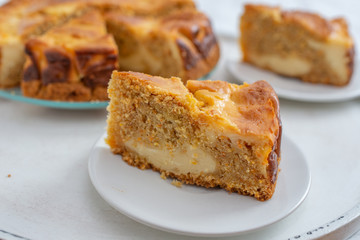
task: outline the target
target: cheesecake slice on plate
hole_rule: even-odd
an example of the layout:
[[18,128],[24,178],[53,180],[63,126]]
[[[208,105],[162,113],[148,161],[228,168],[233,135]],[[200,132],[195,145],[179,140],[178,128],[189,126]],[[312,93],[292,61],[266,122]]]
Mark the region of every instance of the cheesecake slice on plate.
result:
[[354,59],[354,43],[348,31],[348,27],[345,19],[339,18],[327,20],[316,14],[299,11],[283,11],[278,7],[272,7],[261,5],[257,5],[247,4],[241,18],[240,29],[241,35],[239,40],[243,55],[243,61],[285,76],[295,77],[307,82],[343,86],[349,83],[353,71]]
[[107,142],[114,153],[122,155],[122,159],[131,165],[144,169],[149,168],[161,172],[163,176],[171,177],[187,184],[194,184],[206,187],[221,187],[230,192],[253,196],[257,199],[263,201],[271,198],[275,189],[279,168],[280,159],[281,125],[278,99],[274,91],[266,81],[259,81],[253,84],[236,85],[221,81],[204,81],[188,80],[185,86],[179,77],[165,78],[134,72],[116,72],[112,74],[108,90],[110,98],[107,133]]

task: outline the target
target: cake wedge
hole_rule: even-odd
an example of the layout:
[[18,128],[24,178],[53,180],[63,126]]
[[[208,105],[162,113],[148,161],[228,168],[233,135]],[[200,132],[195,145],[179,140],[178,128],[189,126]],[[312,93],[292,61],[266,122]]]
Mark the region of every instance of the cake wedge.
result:
[[175,11],[164,16],[155,17],[133,16],[128,16],[122,15],[115,11],[109,12],[105,17],[107,21],[107,28],[113,35],[119,49],[119,71],[132,71],[141,72],[153,75],[167,77],[175,76],[179,77],[185,81],[189,79],[197,79],[203,76],[214,68],[220,56],[220,50],[216,39],[211,27],[210,21],[204,14],[192,9],[192,10]]
[[110,101],[108,108],[107,142],[113,153],[122,155],[122,159],[131,165],[143,169],[151,168],[166,176],[174,178],[186,184],[194,184],[205,187],[219,187],[231,192],[252,196],[259,200],[264,201],[270,199],[274,193],[279,169],[281,137],[281,124],[278,99],[270,85],[263,80],[250,85],[246,84],[240,86],[221,81],[200,81],[190,80],[184,85],[179,77],[163,78],[135,72],[121,72],[113,71],[108,90]]
[[301,11],[285,11],[278,7],[274,7],[262,5],[246,4],[244,13],[241,17],[240,30],[241,34],[239,42],[243,55],[243,61],[276,73],[286,76],[298,78],[306,82],[343,86],[348,84],[352,76],[354,61],[354,42],[349,33],[348,26],[344,18],[337,18],[330,20],[325,19],[317,14]]

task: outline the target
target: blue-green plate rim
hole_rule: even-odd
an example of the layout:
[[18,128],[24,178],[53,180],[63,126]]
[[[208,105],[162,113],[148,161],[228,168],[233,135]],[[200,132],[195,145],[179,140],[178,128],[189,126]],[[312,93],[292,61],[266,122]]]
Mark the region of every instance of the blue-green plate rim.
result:
[[100,101],[78,102],[72,102],[56,101],[44,100],[26,97],[23,96],[19,87],[16,88],[8,89],[3,90],[5,89],[0,90],[0,97],[2,97],[8,99],[27,103],[37,105],[49,107],[53,108],[72,109],[92,109],[103,108],[107,107],[108,103],[108,101]]

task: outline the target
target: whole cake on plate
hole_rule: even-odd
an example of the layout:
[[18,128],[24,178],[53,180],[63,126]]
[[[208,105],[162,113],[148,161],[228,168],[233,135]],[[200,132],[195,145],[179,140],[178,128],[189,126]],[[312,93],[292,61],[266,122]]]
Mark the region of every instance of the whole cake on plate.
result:
[[353,71],[354,51],[354,43],[348,32],[348,27],[345,19],[339,18],[327,20],[316,14],[299,11],[283,11],[277,7],[272,7],[261,5],[257,5],[247,4],[241,18],[240,29],[241,34],[240,39],[240,45],[243,55],[243,61],[268,70],[287,76],[299,78],[306,82],[328,84],[342,86],[349,83]]
[[[55,35],[56,29],[70,29],[71,21],[82,17],[90,12],[98,12],[102,19],[101,26],[105,22],[106,28],[98,33],[104,35],[110,34],[114,37],[118,55],[118,69],[139,71],[166,77],[177,76],[182,77],[185,81],[190,78],[199,78],[209,73],[218,61],[219,57],[219,47],[208,18],[197,10],[193,0],[124,0],[120,1],[112,0],[68,0],[64,1],[50,0],[16,0],[8,3],[0,7],[0,18],[5,23],[0,26],[0,88],[18,86],[23,79],[27,86],[29,74],[22,71],[29,69],[29,59],[25,62],[25,52],[36,51],[30,47],[35,45],[33,39],[39,39],[48,43],[51,35]],[[58,41],[52,41],[51,47],[63,48],[61,39],[68,39],[72,42],[77,41],[75,37],[69,37],[72,30],[62,31],[64,36],[57,35]],[[93,40],[91,35],[86,36],[88,42],[98,42],[100,47],[112,49],[114,45],[113,41],[98,41],[99,35],[93,34]],[[76,24],[77,32],[85,34],[89,26],[85,24]],[[109,77],[108,72],[103,75],[96,75],[97,78],[105,79]],[[68,99],[74,101],[82,101],[83,98],[72,97]],[[54,96],[47,95],[46,99],[61,100]],[[94,100],[103,100],[95,94],[90,98]],[[34,65],[38,64],[38,59],[33,58]],[[83,74],[80,69],[77,74],[82,78]],[[30,95],[41,98],[46,95]],[[113,52],[109,52],[109,58],[113,57]],[[60,64],[51,64],[47,67],[57,66]],[[99,24],[94,23],[94,28],[97,28]],[[91,55],[96,59],[91,61],[97,61],[97,56]],[[89,48],[96,47],[90,43]],[[86,44],[83,40],[83,49]],[[77,62],[76,58],[70,61]]]
[[175,178],[183,183],[194,184],[206,187],[221,187],[230,192],[253,196],[259,200],[263,201],[271,198],[274,192],[277,180],[280,159],[281,125],[278,99],[274,91],[266,81],[259,81],[253,84],[236,85],[221,81],[202,81],[190,80],[184,85],[180,78],[165,78],[134,72],[118,72],[114,71],[108,89],[110,100],[108,112],[107,142],[114,153],[121,154],[124,161],[141,169],[151,168],[162,173],[162,177],[167,176]]

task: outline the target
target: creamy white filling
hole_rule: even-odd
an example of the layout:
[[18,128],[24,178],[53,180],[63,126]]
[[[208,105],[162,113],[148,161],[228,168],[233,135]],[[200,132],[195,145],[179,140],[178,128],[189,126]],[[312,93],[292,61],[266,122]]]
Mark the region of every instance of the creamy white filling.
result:
[[188,144],[184,146],[180,149],[174,149],[174,151],[171,151],[165,147],[155,146],[150,146],[143,143],[139,143],[132,140],[127,141],[124,145],[141,156],[146,158],[149,163],[158,168],[175,173],[182,174],[193,173],[191,174],[209,173],[213,173],[216,169],[216,160],[209,154],[197,147],[192,145]]
[[307,73],[311,70],[311,66],[310,63],[303,59],[296,57],[292,56],[284,57],[275,56],[277,55],[265,54],[267,55],[255,55],[251,57],[251,60],[257,65],[268,68],[278,73],[290,76],[297,76],[302,75]]
[[325,58],[328,63],[330,67],[338,76],[340,78],[345,81],[347,78],[347,66],[348,62],[347,55],[348,47],[342,44],[338,44],[335,42],[321,43],[313,40],[309,40],[308,43],[311,47],[317,50],[324,52]]

